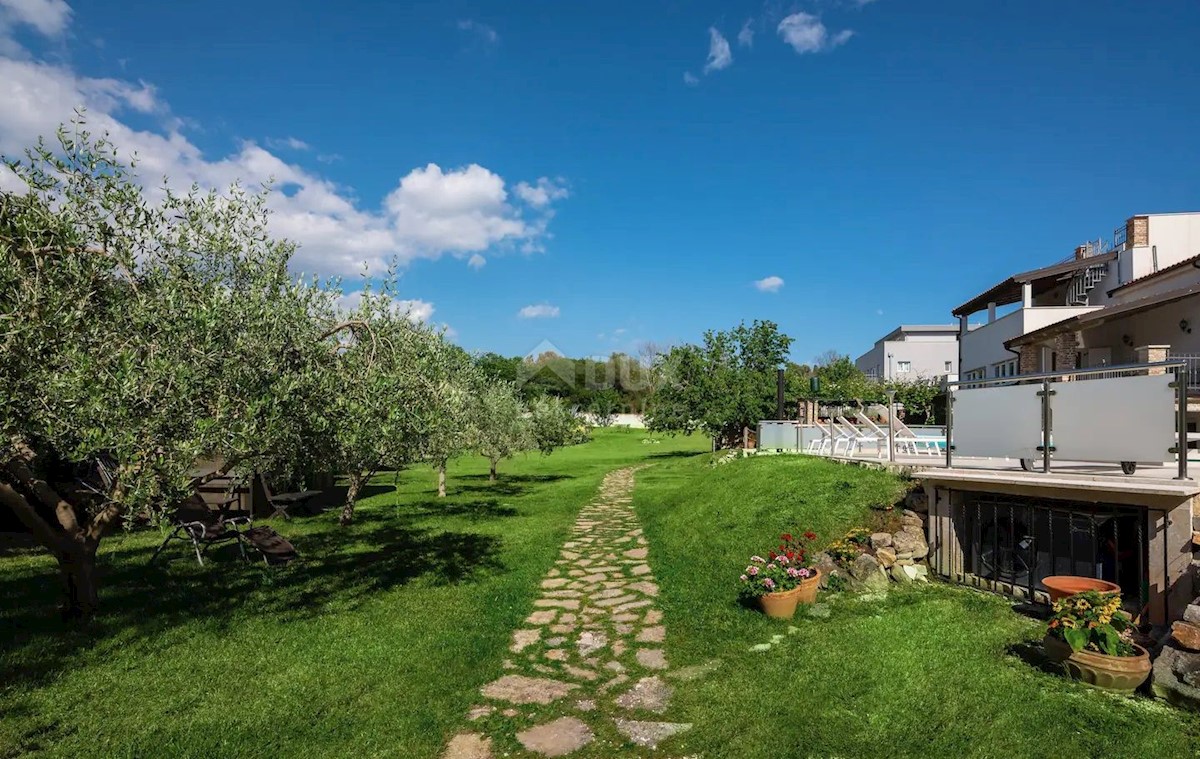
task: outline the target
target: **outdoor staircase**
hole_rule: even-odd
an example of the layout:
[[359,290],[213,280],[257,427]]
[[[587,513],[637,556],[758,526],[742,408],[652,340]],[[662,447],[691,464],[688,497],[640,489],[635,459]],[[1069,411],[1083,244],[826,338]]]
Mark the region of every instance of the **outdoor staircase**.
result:
[[1107,264],[1096,264],[1076,273],[1069,284],[1066,301],[1066,305],[1073,306],[1085,306],[1089,304],[1089,293],[1106,277],[1108,270]]

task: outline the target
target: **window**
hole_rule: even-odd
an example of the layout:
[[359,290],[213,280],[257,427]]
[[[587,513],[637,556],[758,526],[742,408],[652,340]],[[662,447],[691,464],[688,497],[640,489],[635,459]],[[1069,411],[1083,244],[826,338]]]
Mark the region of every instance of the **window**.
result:
[[911,361],[897,361],[897,373],[907,373],[911,372]]
[[945,361],[944,364],[944,370],[948,373],[952,371],[952,361]]

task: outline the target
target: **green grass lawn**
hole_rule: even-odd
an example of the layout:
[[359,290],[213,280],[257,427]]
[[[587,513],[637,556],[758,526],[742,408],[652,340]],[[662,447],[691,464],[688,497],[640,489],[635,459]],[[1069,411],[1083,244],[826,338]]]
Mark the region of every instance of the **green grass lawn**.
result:
[[34,754],[69,757],[170,756],[437,756],[476,698],[479,686],[499,676],[511,632],[529,612],[540,579],[554,560],[578,509],[593,496],[605,472],[637,460],[662,460],[676,453],[707,449],[705,439],[665,438],[657,445],[642,444],[645,432],[599,431],[590,444],[502,463],[500,483],[488,484],[486,461],[473,459],[451,466],[448,499],[435,499],[435,475],[427,467],[404,473],[394,491],[391,475],[378,478],[350,529],[336,526],[336,511],[273,525],[295,542],[305,560],[280,572],[244,566],[226,551],[200,569],[180,543],[167,570],[148,568],[145,563],[160,539],[157,531],[114,537],[102,545],[104,615],[93,632],[64,635],[55,618],[57,577],[52,560],[38,553],[0,558],[0,757]]
[[157,532],[114,537],[102,548],[104,616],[93,631],[64,633],[53,616],[58,584],[52,561],[35,553],[0,553],[0,756],[369,756],[436,757],[477,699],[478,687],[500,676],[511,631],[521,624],[577,513],[610,469],[643,460],[654,465],[640,473],[633,503],[644,523],[668,627],[667,649],[673,668],[720,659],[719,670],[678,688],[671,717],[696,724],[655,755],[720,757],[943,756],[1193,756],[1200,719],[1144,699],[1115,698],[1039,671],[1011,652],[1040,636],[1040,628],[1001,599],[942,584],[893,592],[879,601],[834,597],[827,618],[796,618],[799,631],[763,654],[748,650],[788,627],[736,604],[737,576],[751,552],[767,549],[780,531],[810,528],[830,539],[863,520],[871,505],[892,500],[903,486],[892,476],[799,457],[762,457],[709,468],[705,439],[664,438],[658,445],[643,444],[644,432],[599,431],[591,444],[502,464],[502,482],[489,485],[484,461],[471,459],[450,468],[450,498],[435,500],[433,472],[423,469],[378,479],[350,529],[337,528],[335,512],[276,524],[303,552],[304,562],[276,572],[240,564],[227,552],[200,569],[180,545],[167,569],[146,568]]

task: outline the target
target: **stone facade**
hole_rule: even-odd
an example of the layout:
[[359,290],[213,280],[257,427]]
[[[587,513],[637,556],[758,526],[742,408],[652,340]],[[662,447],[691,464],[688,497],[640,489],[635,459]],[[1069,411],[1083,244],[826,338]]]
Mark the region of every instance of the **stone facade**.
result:
[[1036,345],[1021,345],[1019,349],[1018,370],[1018,374],[1032,374],[1039,372],[1039,359],[1040,347]]
[[1078,362],[1078,341],[1076,332],[1068,332],[1055,337],[1055,351],[1057,355],[1057,370],[1062,371],[1077,368]]

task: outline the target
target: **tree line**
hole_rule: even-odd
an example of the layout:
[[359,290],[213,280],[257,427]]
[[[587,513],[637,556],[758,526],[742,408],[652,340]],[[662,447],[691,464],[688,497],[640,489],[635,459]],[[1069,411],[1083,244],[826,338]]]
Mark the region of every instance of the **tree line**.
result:
[[799,403],[807,399],[829,404],[866,405],[885,402],[890,390],[912,423],[933,423],[941,385],[931,380],[881,382],[866,376],[849,357],[832,350],[820,355],[812,365],[795,363],[788,358],[794,339],[781,332],[774,322],[757,320],[748,325],[743,323],[729,330],[705,332],[701,343],[675,346],[656,359],[653,370],[658,376],[649,404],[648,425],[652,430],[686,433],[700,431],[712,438],[719,448],[740,447],[745,429],[755,430],[760,421],[778,418],[778,370],[784,370],[784,418],[798,419]]
[[[469,451],[487,456],[494,481],[499,463],[525,450],[549,452],[586,434],[565,400],[546,396],[527,402],[514,381],[497,380],[486,365],[401,309],[394,270],[349,297],[338,280],[296,277],[287,269],[296,247],[269,234],[266,195],[236,186],[225,192],[142,187],[111,142],[87,132],[81,121],[5,164],[26,186],[0,197],[0,500],[57,560],[63,581],[63,613],[71,619],[89,619],[97,609],[96,552],[103,538],[119,526],[157,522],[212,478],[270,473],[277,481],[296,480],[308,471],[346,475],[348,487],[339,522],[350,523],[362,488],[377,471],[431,465],[443,496],[448,461]],[[199,462],[212,462],[206,474],[198,474]]]

